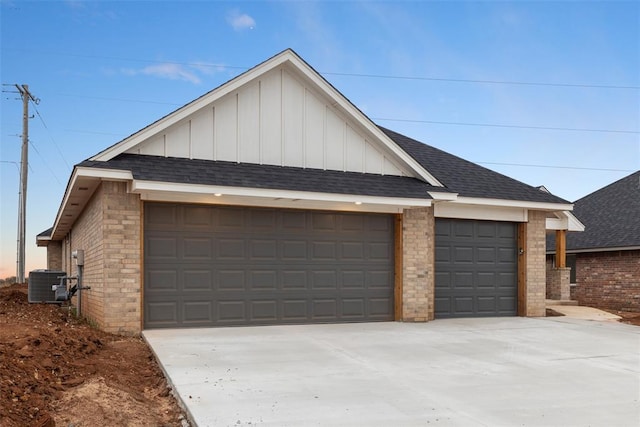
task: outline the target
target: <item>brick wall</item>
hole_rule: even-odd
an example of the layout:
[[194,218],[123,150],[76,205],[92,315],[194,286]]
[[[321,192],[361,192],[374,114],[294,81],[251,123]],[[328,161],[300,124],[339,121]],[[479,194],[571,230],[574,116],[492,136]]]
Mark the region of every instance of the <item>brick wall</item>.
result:
[[51,270],[55,270],[62,271],[62,241],[50,241],[47,245],[46,249],[47,251],[47,269]]
[[417,322],[430,320],[434,318],[435,281],[434,277],[435,267],[434,255],[435,247],[435,223],[433,207],[403,210],[403,304],[402,317],[404,321],[413,321]]
[[546,298],[554,300],[570,300],[570,276],[571,268],[559,268],[553,267],[549,268],[549,264],[547,261],[546,280]]
[[640,311],[640,250],[623,251],[592,253],[581,253],[576,255],[576,285],[572,290],[572,297],[578,301],[580,305],[591,306],[624,311]]
[[[83,249],[85,253],[85,263],[83,277],[83,284],[92,288],[82,292],[81,314],[94,322],[104,331],[126,334],[138,334],[141,330],[141,272],[142,268],[141,251],[141,202],[138,195],[127,194],[125,182],[103,182],[98,188],[77,220],[63,243],[63,264],[70,275],[77,275],[77,268],[74,261],[69,258],[72,250]],[[73,302],[77,305],[77,296]]]
[[102,186],[103,190],[103,242],[104,272],[103,276],[104,286],[104,299],[108,309],[104,314],[104,330],[119,333],[139,333],[141,329],[141,303],[142,299],[141,290],[142,253],[141,248],[141,213],[142,205],[139,195],[126,193],[126,182],[104,182]]
[[545,316],[546,308],[545,302],[546,292],[546,213],[539,211],[528,211],[528,219],[526,241],[527,252],[526,255],[526,275],[527,279],[526,294],[526,317],[532,317]]
[[[70,275],[77,275],[77,264],[69,258],[72,251],[80,249],[84,250],[85,262],[83,273],[83,286],[90,286],[90,290],[82,291],[81,314],[96,323],[102,328],[104,327],[103,272],[104,265],[102,247],[102,187],[100,186],[93,195],[76,221],[66,240],[71,243],[65,253],[65,262],[67,266],[66,272]],[[77,306],[78,301],[77,296],[72,302]]]

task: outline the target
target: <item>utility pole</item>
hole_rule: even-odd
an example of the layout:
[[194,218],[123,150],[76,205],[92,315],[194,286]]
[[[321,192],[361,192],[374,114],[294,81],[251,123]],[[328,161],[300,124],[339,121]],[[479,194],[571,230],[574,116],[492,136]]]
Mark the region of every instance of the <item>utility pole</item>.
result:
[[27,180],[28,176],[28,126],[29,116],[28,109],[30,100],[36,103],[39,101],[29,92],[28,85],[16,85],[15,85],[20,93],[23,103],[23,121],[22,144],[20,168],[19,207],[18,205],[18,233],[17,264],[16,283],[25,283],[25,243],[26,221]]

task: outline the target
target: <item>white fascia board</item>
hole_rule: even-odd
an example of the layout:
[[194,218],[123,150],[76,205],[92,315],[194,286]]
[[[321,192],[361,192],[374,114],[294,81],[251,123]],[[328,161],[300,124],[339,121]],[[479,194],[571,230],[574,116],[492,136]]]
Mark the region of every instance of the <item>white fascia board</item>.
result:
[[458,199],[458,193],[441,192],[433,191],[428,191],[428,194],[433,198],[433,202],[448,201],[446,202],[453,201],[454,201]]
[[572,232],[580,232],[585,230],[585,226],[572,214],[573,213],[566,211],[556,213],[557,218],[546,218],[546,230],[566,230]]
[[484,198],[458,197],[456,201],[450,203],[456,203],[474,205],[496,206],[501,207],[512,207],[529,209],[534,210],[557,211],[569,211],[573,210],[573,204],[524,201],[498,199]]
[[448,202],[440,203],[434,200],[434,216],[437,218],[450,218],[463,219],[482,220],[497,221],[520,222],[528,222],[528,210],[524,208],[513,207],[495,206],[468,205]]
[[105,180],[116,181],[126,181],[134,179],[131,172],[132,171],[101,168],[77,167],[76,170],[76,175],[79,177],[100,178]]
[[431,207],[431,199],[398,198],[328,193],[281,190],[239,187],[217,186],[194,184],[166,183],[153,181],[133,180],[131,187],[131,193],[158,192],[165,192],[189,194],[202,194],[213,195],[218,194],[230,196],[310,201],[352,203],[406,207]]

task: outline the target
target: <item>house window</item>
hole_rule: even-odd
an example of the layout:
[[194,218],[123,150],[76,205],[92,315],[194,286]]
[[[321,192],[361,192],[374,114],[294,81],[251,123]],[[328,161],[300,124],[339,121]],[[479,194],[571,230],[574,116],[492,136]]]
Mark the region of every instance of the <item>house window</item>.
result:
[[576,254],[567,254],[566,257],[566,266],[570,268],[571,268],[570,275],[570,283],[575,285],[576,281]]

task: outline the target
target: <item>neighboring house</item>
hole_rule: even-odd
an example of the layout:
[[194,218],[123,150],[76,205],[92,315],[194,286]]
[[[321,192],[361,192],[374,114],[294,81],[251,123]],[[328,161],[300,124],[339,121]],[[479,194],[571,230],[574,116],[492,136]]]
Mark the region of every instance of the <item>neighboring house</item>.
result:
[[[578,304],[625,311],[640,311],[640,170],[576,201],[573,212],[585,226],[585,231],[580,233],[568,233],[566,240],[567,266],[571,268],[571,298],[577,300]],[[554,237],[550,235],[547,246],[549,255],[555,254],[555,244]],[[552,256],[548,257],[548,269],[553,264]]]
[[148,328],[366,321],[426,321],[436,318],[474,316],[545,316],[545,225],[551,220],[558,229],[566,228],[566,213],[573,205],[560,198],[376,125],[294,52],[286,50],[74,167],[53,227],[37,237],[37,244],[48,249],[48,267],[76,274],[72,251],[84,249],[84,284],[92,288],[82,294],[82,313],[107,331],[133,333]]

